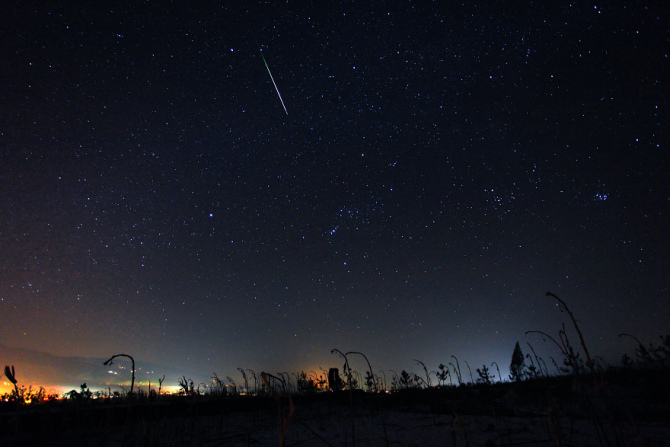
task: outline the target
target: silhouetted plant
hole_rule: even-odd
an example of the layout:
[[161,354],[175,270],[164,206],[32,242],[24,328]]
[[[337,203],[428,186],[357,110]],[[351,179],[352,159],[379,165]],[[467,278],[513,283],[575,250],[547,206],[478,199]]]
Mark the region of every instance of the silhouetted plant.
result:
[[670,359],[670,335],[666,335],[665,337],[659,336],[661,340],[661,345],[657,348],[652,348],[652,352],[653,350],[655,356],[661,364],[662,367],[664,367],[666,361]]
[[328,372],[328,386],[331,391],[340,391],[342,388],[342,381],[340,377],[338,368],[330,368]]
[[290,393],[291,391],[290,374],[287,372],[279,372],[278,374],[282,379],[282,389],[284,393]]
[[585,370],[584,365],[584,361],[580,357],[580,353],[575,351],[569,340],[564,324],[563,323],[562,328],[559,332],[559,336],[564,347],[565,352],[564,365],[571,368],[574,374],[578,375]]
[[[536,354],[531,344],[527,342],[527,344],[531,350],[535,359],[535,363],[537,363],[536,367],[539,372],[539,375],[544,375],[544,372],[540,364],[540,359]],[[535,376],[537,376],[537,373],[534,373]],[[532,360],[531,358],[531,363],[533,363]],[[547,374],[548,376],[548,372],[547,370]],[[546,365],[545,368],[546,370]]]
[[352,368],[351,375],[352,376],[350,385],[349,385],[351,390],[359,389],[359,385],[362,383],[363,379],[359,372],[356,370],[353,370]]
[[347,379],[347,383],[348,389],[353,390],[353,377],[352,370],[349,364],[348,359],[346,354],[341,352],[339,349],[335,348],[331,350],[331,354],[336,353],[340,354],[344,358],[345,362],[343,368],[343,373]]
[[[354,351],[349,351],[351,352],[347,352],[347,355],[352,354],[356,354],[361,356],[365,359],[368,366],[368,372],[366,375],[366,383],[369,389],[370,389],[374,392],[376,392],[378,388],[376,382],[374,378],[374,374],[370,363],[368,358],[363,353]],[[370,383],[369,385],[368,379],[372,384],[372,388],[370,388]]]
[[503,382],[502,381],[500,370],[498,365],[495,361],[493,362],[492,363],[492,367],[494,364],[496,368],[499,376],[499,382]]
[[410,375],[406,370],[402,370],[399,376],[398,380],[398,384],[400,388],[406,389],[410,387],[411,380],[411,376]]
[[603,373],[611,368],[609,364],[600,356],[595,356],[594,358],[594,362],[596,370],[599,373]]
[[562,372],[561,370],[554,358],[550,356],[550,358],[552,362],[556,368],[558,372],[559,376]]
[[621,358],[620,362],[623,368],[630,369],[633,365],[633,361],[628,355],[624,353]]
[[382,370],[380,370],[381,375],[382,373],[383,379],[383,391],[387,391],[388,387],[387,386],[386,375],[384,371]]
[[24,404],[36,405],[44,402],[57,400],[60,396],[55,393],[48,393],[44,387],[40,386],[37,391],[33,391],[32,384],[26,388],[25,386],[21,386],[13,390],[8,394],[0,395],[0,402],[5,401],[9,401]]
[[32,392],[32,386],[29,386],[27,395],[24,401],[24,402],[28,402],[28,401],[32,404],[36,404],[57,399],[59,395],[53,394],[47,394],[45,387],[40,386],[37,392]]
[[188,394],[189,389],[188,386],[188,382],[184,375],[183,378],[179,379],[178,378],[179,387],[181,388],[179,392],[179,394],[189,395]]
[[237,387],[233,379],[229,376],[227,376],[227,380],[228,380],[232,387],[232,394],[233,396],[237,395]]
[[413,373],[409,373],[404,370],[402,370],[398,379],[398,387],[402,389],[419,388],[421,387],[421,383],[423,380],[421,377],[417,376]]
[[130,391],[128,395],[130,397],[132,397],[134,385],[135,377],[135,364],[134,359],[130,355],[124,354],[118,354],[111,357],[111,358],[104,362],[105,367],[106,366],[114,364],[113,363],[113,359],[119,357],[126,357],[130,359],[132,364],[131,377],[131,384]]
[[256,394],[257,395],[259,393],[257,377],[256,373],[252,370],[251,369],[247,369],[247,371],[251,373],[254,380],[254,394]]
[[320,375],[315,371],[310,371],[313,373],[315,382],[318,389],[322,389],[326,388],[328,382],[327,379],[327,371],[325,375]]
[[376,380],[374,374],[369,371],[366,371],[365,382],[365,386],[367,387],[368,391],[376,392]]
[[580,373],[583,368],[583,362],[579,357],[579,353],[576,354],[570,343],[565,328],[565,324],[562,324],[562,328],[559,332],[559,338],[561,342],[560,344],[551,336],[541,331],[526,331],[526,334],[533,333],[539,333],[543,338],[543,340],[549,339],[557,346],[563,355],[563,361],[564,367],[559,367],[553,358],[551,359],[559,370],[559,373],[570,373],[571,371],[576,375],[580,374]]
[[11,370],[9,365],[6,365],[4,369],[4,374],[7,378],[14,386],[16,399],[19,399],[19,389],[17,385],[17,380],[15,374],[15,369],[13,365],[11,366]]
[[450,356],[455,359],[456,363],[456,365],[450,362],[450,364],[454,370],[454,371],[457,375],[457,378],[459,385],[463,385],[462,377],[460,367],[459,361],[455,355]]
[[564,301],[554,294],[550,292],[546,292],[546,296],[554,297],[559,303],[559,309],[566,312],[570,318],[580,339],[580,343],[582,347],[584,354],[586,358],[586,363],[590,370],[595,383],[598,383],[596,376],[595,368],[582,334],[582,333],[573,314]]
[[249,388],[248,383],[247,376],[243,368],[238,367],[238,369],[241,373],[244,381],[244,384],[245,394],[249,394]]
[[464,360],[464,362],[466,365],[466,366],[468,369],[471,380],[470,384],[474,384],[474,379],[472,373],[472,371],[467,361]]
[[513,353],[509,369],[510,373],[510,381],[518,382],[524,379],[524,374],[525,366],[524,355],[517,340]]
[[392,373],[391,390],[396,390],[400,387],[398,385],[399,381],[399,377],[396,371],[392,369],[388,370]]
[[423,367],[426,377],[425,383],[428,388],[432,387],[432,383],[430,377],[430,375],[425,365],[422,361],[415,359],[413,360]]
[[549,374],[548,369],[546,363],[543,359],[544,358],[537,356],[539,357],[536,357],[538,364],[539,369],[540,367],[540,371],[542,371],[542,364],[544,367],[544,373],[548,378]]
[[296,379],[298,391],[300,393],[313,393],[316,389],[316,384],[314,380],[308,377],[306,372],[302,371],[299,373],[297,373],[297,377]]
[[[270,382],[269,377],[277,381],[283,382],[283,377],[280,379],[268,373],[261,372],[261,376],[269,391],[277,402],[278,412],[280,423],[280,437],[279,441],[280,447],[285,447],[285,435],[294,413],[294,406],[292,398],[288,394],[287,396],[277,391]],[[286,399],[288,401],[289,405],[287,410],[285,404]]]
[[86,383],[80,385],[80,391],[72,390],[70,392],[64,393],[64,396],[70,399],[75,400],[86,400],[91,398],[93,394],[88,387]]
[[561,371],[566,374],[572,373],[576,375],[579,375],[583,369],[583,361],[579,357],[579,353],[575,354],[573,350],[569,348],[569,356],[563,358],[563,367],[561,367]]
[[530,360],[531,364],[525,369],[527,369],[527,373],[526,373],[529,378],[537,378],[539,374],[538,371],[537,367],[536,367],[530,354],[526,354],[526,358]]
[[[610,445],[609,436],[613,435],[617,446],[622,445],[622,441],[618,429],[616,421],[603,391],[604,385],[604,381],[598,379],[596,372],[596,367],[594,362],[590,355],[582,333],[573,314],[564,301],[551,292],[547,292],[546,295],[552,297],[558,301],[560,310],[566,312],[571,320],[578,335],[583,352],[586,359],[586,365],[589,371],[600,402],[600,407],[604,415],[610,426],[610,430],[606,430],[602,421],[598,416],[594,420],[598,431],[598,435],[606,445]],[[570,344],[563,324],[558,336],[561,340],[563,353],[565,357],[564,362],[567,362],[572,368],[575,374],[575,379],[579,378],[579,373],[580,369],[584,369],[583,363]],[[592,405],[592,409],[596,412],[596,407]]]
[[439,385],[445,385],[446,383],[446,379],[449,378],[451,382],[451,379],[449,369],[448,367],[443,364],[439,364],[441,365],[438,365],[439,372],[436,373],[436,378],[437,376]]
[[158,392],[159,396],[161,394],[162,384],[165,379],[165,375],[163,375],[162,378],[159,379],[159,387]]
[[618,337],[626,336],[634,339],[638,345],[635,349],[635,352],[638,363],[643,367],[647,367],[658,366],[662,368],[665,367],[666,360],[670,359],[670,335],[663,336],[659,336],[661,340],[661,346],[655,346],[651,343],[649,344],[649,348],[646,348],[638,338],[631,334],[621,333]]
[[478,375],[477,383],[479,383],[487,385],[491,385],[492,381],[495,377],[494,375],[490,374],[488,367],[484,364],[481,369],[477,367],[476,371]]
[[[189,396],[197,395],[194,382],[192,379],[188,379],[184,376],[183,375],[182,379],[179,379],[179,385],[181,389],[178,394],[183,394]],[[199,388],[198,391],[199,393]]]
[[[224,382],[220,379],[216,373],[214,372],[211,378],[212,382],[211,390],[213,395],[221,397],[227,395],[227,389]],[[181,380],[180,385],[183,389],[184,387]],[[186,392],[188,393],[188,388],[186,388]],[[184,380],[185,383],[185,377]]]

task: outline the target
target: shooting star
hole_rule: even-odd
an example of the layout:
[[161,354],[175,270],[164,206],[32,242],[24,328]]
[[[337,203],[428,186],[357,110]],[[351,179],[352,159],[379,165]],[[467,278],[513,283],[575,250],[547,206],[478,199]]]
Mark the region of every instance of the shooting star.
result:
[[270,76],[279,98],[281,102],[286,114],[288,115],[288,112],[282,98],[274,79],[272,75],[268,65],[261,51],[261,55],[265,64],[267,70]]

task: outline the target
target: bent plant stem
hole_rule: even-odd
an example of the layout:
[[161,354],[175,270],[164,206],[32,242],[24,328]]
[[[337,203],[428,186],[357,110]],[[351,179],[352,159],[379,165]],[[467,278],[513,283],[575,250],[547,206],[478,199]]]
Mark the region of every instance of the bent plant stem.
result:
[[530,330],[532,331],[527,331],[526,330],[525,335],[532,333],[537,333],[547,338],[556,344],[556,345],[564,356],[567,356],[567,353],[563,348],[553,337],[548,334],[544,332],[535,330]]
[[252,375],[254,379],[254,395],[258,395],[257,377],[256,373],[252,370],[251,369],[247,369]]
[[458,377],[459,386],[462,385],[463,385],[460,367],[459,361],[455,355],[450,356],[455,359],[456,363],[456,366],[454,366],[450,361],[450,364],[454,369],[455,372],[457,372],[457,379]]
[[531,350],[536,361],[538,370],[539,370],[540,374],[544,376],[544,372],[543,372],[540,364],[540,360],[531,344],[527,342],[527,344]]
[[281,402],[282,393],[276,391],[269,382],[268,377],[272,378],[276,381],[283,382],[283,378],[281,379],[268,373],[261,372],[261,376],[265,384],[277,403],[280,422],[280,447],[285,447],[285,435],[294,413],[294,406],[293,401],[290,395],[287,395],[289,403],[289,410],[287,415],[285,417],[283,414]]
[[496,368],[499,376],[499,382],[502,383],[502,379],[500,371],[498,364],[494,361],[491,365],[495,365]]
[[124,425],[122,439],[122,446],[126,446],[128,441],[132,442],[133,441],[128,439],[131,437],[134,429],[133,402],[133,392],[135,377],[135,363],[132,356],[125,354],[116,354],[103,363],[106,366],[113,364],[113,359],[120,357],[128,357],[131,361],[131,386],[128,398],[130,402],[126,416],[126,421]]
[[[554,294],[550,292],[546,292],[546,296],[554,297],[560,304],[560,309],[566,311],[572,321],[580,340],[581,345],[586,358],[586,362],[589,367],[598,396],[603,406],[605,414],[611,425],[617,446],[621,446],[622,442],[619,431],[618,431],[616,422],[610,408],[605,398],[603,390],[603,383],[597,379],[594,363],[590,356],[582,333],[578,325],[574,316],[564,301]],[[606,443],[609,444],[609,440],[607,434],[602,426],[602,424],[596,416],[596,424],[599,426]]]
[[352,371],[348,361],[347,354],[343,353],[339,350],[339,349],[335,348],[331,350],[331,354],[333,354],[337,352],[339,354],[343,357],[345,361],[344,370],[347,377],[348,385],[348,386],[351,391],[352,387],[351,385],[352,377]]
[[646,362],[650,362],[651,360],[651,356],[648,351],[642,343],[638,338],[631,334],[625,333],[621,333],[617,336],[619,337],[626,336],[634,339],[638,344],[639,357],[640,357]]
[[550,296],[556,299],[560,303],[562,311],[564,309],[569,316],[572,321],[580,340],[580,343],[582,347],[589,367],[593,378],[595,383],[598,383],[597,379],[594,365],[589,353],[586,345],[584,339],[583,335],[575,319],[573,314],[564,301],[554,294],[550,292],[546,292],[546,296]]
[[428,388],[432,388],[432,384],[429,373],[425,364],[421,361],[420,360],[414,359],[415,362],[417,362],[417,364],[422,366],[426,375],[426,380],[425,382]]
[[379,389],[370,363],[367,357],[363,353],[351,351],[346,354],[358,354],[362,356],[366,361],[368,365],[369,371],[373,381],[374,385],[373,389],[375,394],[378,405],[384,433],[384,438],[387,446],[389,446],[389,442],[387,432],[386,424],[383,411],[382,412],[381,401],[379,397]]
[[452,362],[449,362],[449,364],[452,368],[454,372],[456,375],[457,381],[459,385],[459,386],[463,384],[462,383],[459,373],[459,372],[456,367]]
[[372,378],[373,382],[373,390],[376,392],[378,388],[376,380],[374,378],[374,374],[370,363],[368,359],[363,353],[354,351],[350,351],[345,354],[346,355],[353,354],[357,354],[362,356],[366,361],[369,369],[368,369]]
[[468,369],[471,380],[471,384],[474,384],[474,381],[471,369],[467,361],[464,360],[464,362],[466,365]]
[[6,365],[4,369],[4,374],[10,382],[14,385],[15,390],[15,394],[17,401],[19,398],[19,392],[17,384],[17,381],[15,377],[15,370],[13,365],[11,366],[11,370],[9,365]]
[[111,357],[111,358],[104,362],[104,365],[107,366],[113,364],[113,359],[119,357],[126,357],[130,359],[132,364],[132,368],[131,373],[132,373],[131,380],[131,385],[129,395],[129,397],[132,397],[133,393],[134,384],[135,378],[135,363],[133,357],[129,355],[125,354],[118,354]]
[[569,341],[566,329],[565,328],[565,323],[563,323],[562,328],[559,332],[559,338],[564,347],[565,350],[568,354],[568,362],[572,367],[575,375],[579,376],[583,368],[583,361],[580,361],[579,357],[579,353],[575,353],[573,348]]
[[246,373],[244,369],[240,367],[238,367],[238,369],[242,375],[243,376],[245,393],[247,396],[249,393],[249,388],[248,381]]
[[[542,331],[526,331],[525,334],[536,333],[541,335],[544,339],[545,337],[553,342],[559,349],[564,357],[568,362],[569,366],[572,367],[574,374],[578,375],[578,365],[572,350],[572,348],[567,341],[567,336],[565,340],[563,337],[565,333],[564,324],[563,329],[559,331],[559,335],[561,340],[561,345],[550,335]],[[557,367],[560,375],[560,370],[557,365]]]
[[331,350],[331,354],[338,353],[344,358],[345,362],[344,369],[347,376],[348,384],[350,399],[350,413],[351,425],[352,445],[355,445],[355,438],[354,415],[353,396],[352,379],[352,375],[351,368],[348,361],[347,354],[342,353],[339,349],[335,348]]

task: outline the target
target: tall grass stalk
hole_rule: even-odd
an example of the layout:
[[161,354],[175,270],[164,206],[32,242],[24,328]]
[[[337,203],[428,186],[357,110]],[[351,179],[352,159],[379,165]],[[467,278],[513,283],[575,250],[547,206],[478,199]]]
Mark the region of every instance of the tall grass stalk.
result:
[[102,364],[106,366],[112,365],[113,363],[113,359],[117,358],[118,357],[126,357],[130,359],[132,364],[131,369],[132,367],[131,374],[131,384],[130,391],[128,397],[132,397],[133,393],[135,378],[135,362],[133,357],[129,355],[125,354],[116,354],[118,355],[114,355]]
[[11,366],[11,370],[9,365],[4,366],[4,374],[10,382],[14,385],[15,390],[15,394],[17,401],[19,398],[19,390],[17,385],[17,381],[15,375],[15,369],[13,365]]
[[474,379],[472,373],[472,371],[467,361],[464,360],[464,362],[466,365],[469,371],[469,373],[471,380],[471,384],[474,384]]
[[432,383],[430,377],[430,375],[425,365],[422,361],[415,359],[414,360],[416,363],[417,361],[417,364],[422,366],[424,370],[426,376],[426,380],[425,382],[428,388],[430,388],[432,387]]
[[288,414],[285,414],[281,399],[284,395],[276,391],[270,383],[268,377],[272,378],[282,383],[284,379],[280,379],[268,373],[261,372],[261,376],[265,384],[277,403],[280,423],[280,447],[285,447],[285,435],[294,413],[295,408],[291,396],[287,394],[289,405]]
[[[572,312],[564,301],[554,294],[550,292],[546,292],[546,296],[550,296],[558,301],[560,310],[566,312],[569,316],[579,337],[580,343],[586,358],[586,363],[590,371],[594,386],[602,406],[605,417],[609,423],[614,439],[615,445],[620,446],[624,445],[616,422],[610,406],[607,401],[604,394],[604,381],[599,380],[597,376],[594,363],[589,352],[582,333]],[[598,435],[601,436],[601,444],[603,441],[610,446],[609,438],[601,420],[595,413],[595,407],[592,407],[594,411],[596,425],[598,428]],[[565,340],[565,344],[569,349],[570,354],[575,361],[577,356],[573,354],[572,349],[567,340],[567,334],[563,326],[562,336]],[[591,403],[587,394],[586,396],[588,401]]]
[[339,349],[335,348],[331,350],[331,354],[336,353],[340,354],[344,359],[345,363],[343,368],[347,377],[348,383],[349,392],[350,400],[350,419],[351,425],[352,445],[355,445],[354,413],[353,398],[352,379],[352,375],[351,368],[348,361],[347,354],[342,353]]
[[455,367],[454,364],[450,362],[450,364],[453,368],[457,375],[457,379],[459,383],[459,386],[463,384],[460,367],[459,361],[455,355],[450,356],[455,359],[456,363]]
[[[544,373],[540,364],[540,359],[537,355],[533,347],[530,343],[527,342],[527,344],[531,350],[536,361],[538,370],[539,370],[541,375],[545,377],[545,373]],[[546,373],[546,376],[548,376],[548,370]],[[545,365],[545,371],[546,369],[546,363]]]
[[496,368],[499,376],[499,382],[502,383],[502,379],[500,371],[498,364],[494,361],[491,365],[495,365]]
[[546,292],[546,296],[552,297],[558,301],[560,305],[559,308],[561,311],[565,311],[569,316],[572,322],[579,337],[582,348],[586,358],[587,364],[590,370],[595,383],[599,383],[596,376],[595,368],[587,347],[582,333],[573,314],[564,301],[554,294],[550,292]]

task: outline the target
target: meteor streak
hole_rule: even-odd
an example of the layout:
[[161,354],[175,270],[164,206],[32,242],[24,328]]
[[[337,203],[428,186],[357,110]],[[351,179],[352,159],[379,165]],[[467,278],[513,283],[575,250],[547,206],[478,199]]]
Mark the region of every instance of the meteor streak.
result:
[[272,75],[268,65],[261,51],[261,55],[265,64],[267,70],[271,78],[273,84],[284,109],[286,114],[288,115],[288,112],[282,98],[274,79]]

